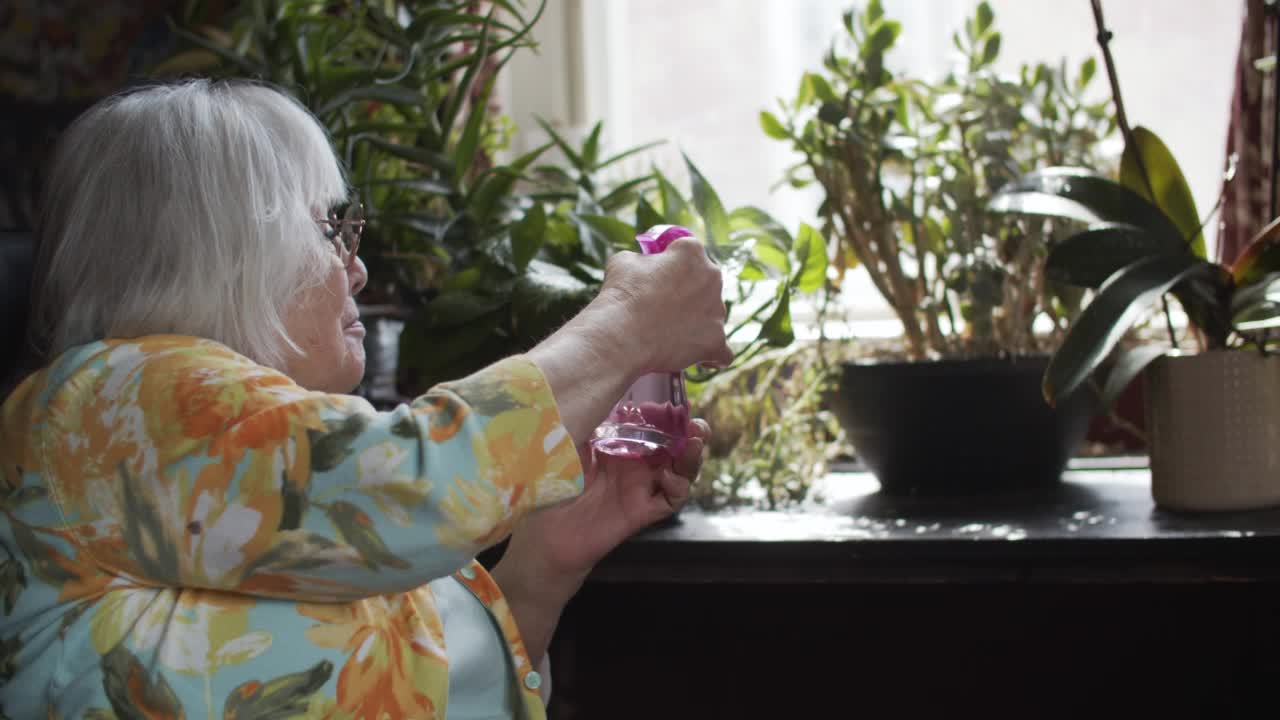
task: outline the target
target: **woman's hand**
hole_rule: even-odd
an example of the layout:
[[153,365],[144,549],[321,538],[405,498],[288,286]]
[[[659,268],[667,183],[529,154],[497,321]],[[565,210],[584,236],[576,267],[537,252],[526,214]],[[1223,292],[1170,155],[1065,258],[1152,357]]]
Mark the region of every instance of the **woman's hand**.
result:
[[518,526],[493,574],[513,610],[531,658],[536,663],[548,645],[564,604],[574,595],[593,566],[611,550],[631,535],[677,512],[689,499],[690,485],[697,477],[709,428],[704,420],[696,419],[690,423],[690,437],[680,458],[636,462],[598,454],[590,465],[584,464],[589,477],[584,492],[573,500],[533,513]]
[[598,561],[620,543],[637,532],[676,513],[688,501],[691,483],[696,479],[709,429],[705,421],[697,418],[690,423],[690,436],[680,457],[671,461],[661,455],[645,460],[629,460],[598,454],[587,468],[588,478],[584,492],[573,500],[536,512],[525,520],[512,536],[511,546],[521,544],[537,552],[536,562],[548,577],[584,577]]
[[610,258],[598,304],[616,303],[629,317],[623,329],[627,336],[622,340],[642,361],[644,371],[678,371],[695,364],[726,365],[734,359],[725,337],[726,308],[721,297],[723,279],[719,269],[710,259],[701,243],[693,237],[677,239],[658,255],[643,256],[632,252],[621,252]]
[[601,292],[582,312],[528,353],[546,377],[558,405],[563,423],[578,446],[583,445],[630,385],[645,372],[678,371],[695,364],[728,365],[734,358],[725,335],[725,306],[721,298],[722,276],[698,241],[686,237],[675,241],[661,254],[644,256],[629,252],[617,253],[609,262]]

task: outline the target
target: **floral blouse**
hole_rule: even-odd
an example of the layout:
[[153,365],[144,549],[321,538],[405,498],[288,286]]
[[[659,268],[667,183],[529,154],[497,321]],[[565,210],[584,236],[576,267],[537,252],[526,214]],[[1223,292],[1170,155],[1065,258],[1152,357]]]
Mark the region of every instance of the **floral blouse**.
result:
[[187,337],[158,336],[93,343],[70,351],[19,386],[0,409],[0,704],[6,717],[111,718],[444,718],[449,689],[449,650],[430,580],[452,575],[478,598],[504,636],[524,718],[544,718],[539,683],[503,595],[473,556],[505,536],[524,514],[581,492],[582,468],[543,375],[526,357],[511,358],[464,380],[440,386],[406,406],[381,414],[357,397],[312,392],[214,342]]

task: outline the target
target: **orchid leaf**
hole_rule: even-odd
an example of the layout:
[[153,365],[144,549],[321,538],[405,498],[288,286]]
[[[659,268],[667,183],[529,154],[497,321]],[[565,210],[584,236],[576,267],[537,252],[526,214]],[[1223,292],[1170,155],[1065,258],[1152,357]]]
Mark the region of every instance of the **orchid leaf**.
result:
[[1043,391],[1047,400],[1054,405],[1073,394],[1103,362],[1120,340],[1146,311],[1175,286],[1189,277],[1213,270],[1214,265],[1189,254],[1167,254],[1147,258],[1125,268],[1110,278],[1072,325],[1062,344],[1049,363],[1043,382]]

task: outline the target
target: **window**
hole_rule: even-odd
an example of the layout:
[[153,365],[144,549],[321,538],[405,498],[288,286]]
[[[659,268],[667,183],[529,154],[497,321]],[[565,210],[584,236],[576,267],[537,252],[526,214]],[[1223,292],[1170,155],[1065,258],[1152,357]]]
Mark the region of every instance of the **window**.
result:
[[[506,77],[510,110],[521,131],[516,150],[534,146],[542,137],[531,116],[537,113],[573,134],[581,134],[594,120],[604,120],[607,145],[615,150],[661,138],[669,141],[636,163],[653,163],[677,179],[685,176],[678,151],[685,150],[717,188],[727,206],[754,204],[766,208],[793,231],[800,221],[812,221],[819,199],[816,190],[770,189],[796,158],[785,144],[765,137],[757,123],[758,111],[775,106],[775,98],[792,96],[803,70],[816,68],[840,25],[840,14],[854,2],[843,0],[548,0],[547,13],[538,27],[541,55],[519,59]],[[1201,0],[1112,0],[1103,6],[1115,38],[1112,45],[1131,123],[1151,126],[1170,146],[1184,168],[1202,215],[1214,206],[1219,192],[1234,69],[1243,10],[1241,3],[1206,3]],[[1067,58],[1073,65],[1098,52],[1089,0],[990,0],[1003,38],[999,68],[1013,71],[1023,62]],[[954,53],[950,35],[974,9],[977,0],[882,0],[888,15],[903,22],[904,30],[890,67],[929,74],[943,74]],[[848,286],[844,300],[853,321],[876,322],[893,331],[889,310],[864,275]],[[1093,87],[1101,98],[1109,91],[1101,67]]]

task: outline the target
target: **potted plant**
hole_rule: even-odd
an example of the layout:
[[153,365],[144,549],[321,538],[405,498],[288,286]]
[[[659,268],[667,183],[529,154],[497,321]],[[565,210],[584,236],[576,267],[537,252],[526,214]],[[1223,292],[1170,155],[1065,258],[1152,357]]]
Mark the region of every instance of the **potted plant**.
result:
[[[1045,272],[1061,281],[1096,290],[1092,299],[1072,325],[1043,377],[1043,393],[1054,404],[1092,381],[1100,388],[1102,402],[1109,405],[1140,373],[1145,375],[1146,416],[1154,500],[1162,507],[1179,510],[1238,510],[1280,504],[1280,360],[1273,354],[1280,342],[1271,332],[1280,326],[1280,220],[1267,225],[1229,267],[1207,259],[1200,217],[1182,171],[1163,141],[1144,127],[1127,127],[1099,6],[1095,3],[1095,15],[1126,145],[1116,181],[1079,168],[1055,167],[1025,175],[1001,190],[991,202],[994,211],[1068,218],[1087,224],[1088,229],[1062,240],[1049,251]],[[1159,306],[1166,320],[1169,343],[1121,343],[1137,321]],[[1174,297],[1185,313],[1196,352],[1181,352],[1189,338],[1179,338],[1167,298]]]
[[[399,345],[396,389],[374,398],[392,402],[531,347],[584,305],[598,290],[609,255],[621,249],[635,250],[635,234],[655,224],[689,225],[730,274],[727,303],[741,315],[731,332],[741,363],[767,348],[791,343],[790,297],[820,284],[827,263],[822,238],[810,229],[794,237],[756,207],[729,211],[691,161],[687,163],[692,194],[687,198],[660,172],[617,178],[616,163],[649,146],[606,154],[600,124],[575,148],[545,123],[548,143],[506,162],[501,151],[512,126],[492,105],[494,78],[513,53],[533,47],[529,35],[546,1],[523,13],[518,3],[463,0],[345,4],[249,0],[232,12],[210,16],[204,3],[192,1],[173,28],[189,45],[156,68],[156,74],[196,73],[262,78],[296,94],[328,129],[368,212],[361,250],[371,273],[364,312],[383,307],[405,324]],[[704,382],[715,372],[697,370],[690,379]]]
[[[509,221],[512,190],[518,176],[546,147],[504,165],[495,161],[511,129],[503,116],[490,106],[496,76],[515,50],[532,46],[528,35],[542,12],[542,3],[527,13],[513,3],[436,2],[340,3],[251,0],[227,8],[191,0],[170,24],[184,45],[152,71],[159,76],[194,74],[263,79],[296,95],[327,128],[368,216],[360,252],[369,269],[369,281],[361,298],[362,312],[371,330],[366,340],[370,361],[364,391],[390,401],[397,395],[390,381],[397,358],[384,358],[386,348],[379,341],[384,319],[396,323],[410,317],[435,295],[453,257],[492,241]],[[383,381],[371,388],[370,379],[381,376]]]
[[963,63],[938,83],[890,72],[884,62],[902,30],[899,23],[886,17],[878,0],[871,0],[864,10],[844,14],[844,37],[828,52],[822,72],[805,73],[795,99],[780,103],[781,116],[762,112],[761,123],[767,135],[791,144],[802,157],[787,176],[794,186],[816,183],[824,193],[819,212],[835,250],[837,277],[861,264],[901,322],[904,332],[899,362],[846,362],[833,404],[859,458],[878,476],[883,492],[965,494],[1054,483],[1086,430],[1092,407],[1085,395],[1051,410],[1039,398],[1038,381],[1081,293],[1058,285],[1041,270],[1047,242],[1067,231],[1066,223],[1032,222],[989,214],[986,205],[997,188],[1032,168],[1062,163],[1099,166],[1098,142],[1112,131],[1106,104],[1090,104],[1081,97],[1096,69],[1091,59],[1073,73],[1044,64],[1023,67],[1017,77],[1001,77],[992,68],[1002,41],[991,8],[983,2],[954,39]]

